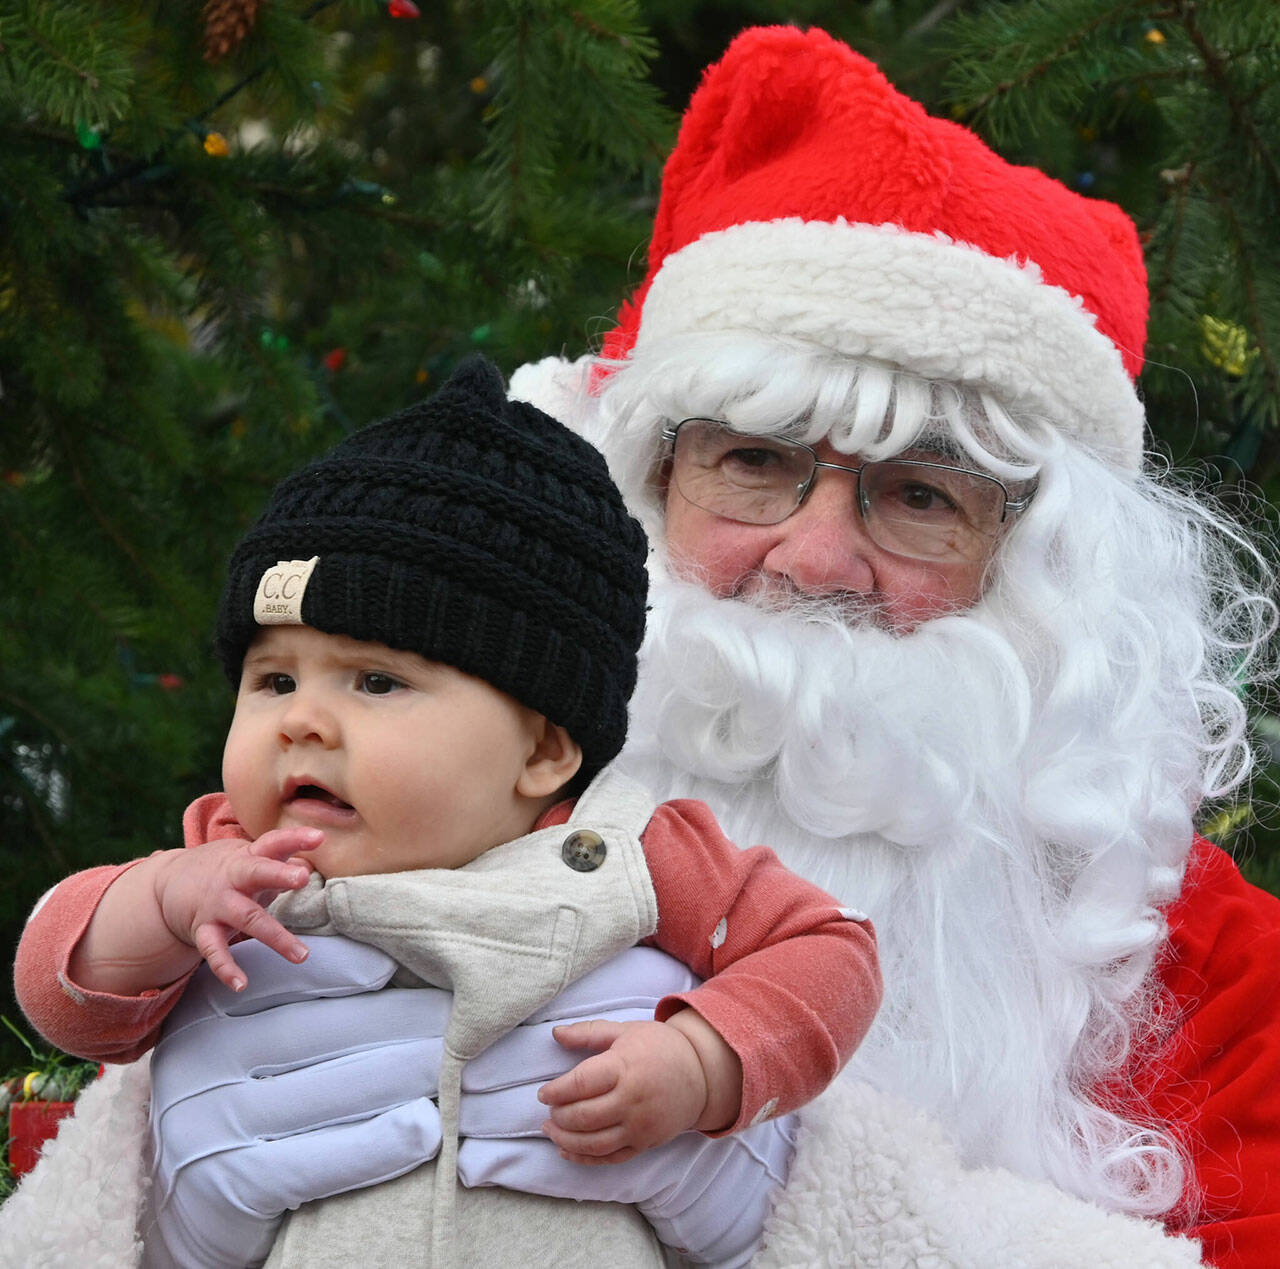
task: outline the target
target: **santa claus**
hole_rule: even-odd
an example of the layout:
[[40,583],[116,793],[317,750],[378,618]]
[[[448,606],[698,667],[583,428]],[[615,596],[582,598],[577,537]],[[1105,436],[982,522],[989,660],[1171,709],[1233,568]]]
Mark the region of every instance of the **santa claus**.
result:
[[1117,1211],[1147,1214],[1199,1235],[1213,1264],[1267,1264],[1279,1234],[1280,1004],[1271,967],[1280,945],[1280,904],[1243,882],[1231,861],[1193,832],[1196,809],[1245,782],[1252,768],[1241,685],[1272,670],[1263,652],[1275,621],[1267,563],[1238,527],[1143,458],[1143,407],[1132,382],[1142,365],[1148,292],[1136,230],[1118,207],[1078,196],[1034,169],[1008,165],[963,127],[927,115],[862,58],[821,32],[772,27],[743,33],[702,80],[665,173],[646,277],[594,363],[545,362],[516,374],[512,389],[574,418],[601,448],[655,543],[653,610],[627,765],[664,794],[705,798],[737,841],[770,841],[788,864],[875,919],[884,963],[885,1006],[846,1074],[909,1100],[945,1127],[968,1164],[999,1164]]

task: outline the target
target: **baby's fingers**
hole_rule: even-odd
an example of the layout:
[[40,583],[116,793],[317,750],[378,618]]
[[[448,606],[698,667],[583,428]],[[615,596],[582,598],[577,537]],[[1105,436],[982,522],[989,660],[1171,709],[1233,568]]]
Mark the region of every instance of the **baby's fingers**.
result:
[[227,933],[234,930],[263,944],[293,963],[301,963],[309,953],[306,945],[251,898],[233,891],[219,907],[215,919],[204,922],[195,930],[195,945],[219,979],[236,991],[241,990],[247,980],[227,949]]
[[566,1130],[549,1121],[544,1127],[545,1133],[559,1149],[562,1157],[572,1162],[588,1164],[619,1163],[636,1156],[640,1151],[631,1144],[629,1134],[623,1125],[617,1125],[595,1132],[575,1132]]
[[592,1019],[553,1027],[553,1034],[557,1042],[564,1048],[604,1050],[612,1046],[624,1031],[627,1024],[606,1019]]
[[308,952],[306,945],[256,902],[242,895],[236,895],[228,906],[230,911],[224,919],[226,924],[272,949],[289,961],[299,963],[306,959]]
[[308,865],[297,861],[285,861],[242,853],[230,863],[227,874],[227,882],[235,890],[261,905],[269,904],[278,893],[304,888],[311,874]]
[[225,928],[215,923],[210,922],[200,925],[194,932],[194,945],[216,977],[231,990],[239,992],[247,985],[247,979],[229,950]]
[[[612,1091],[616,1087],[621,1074],[621,1066],[606,1053],[585,1060],[565,1074],[543,1085],[538,1092],[538,1100],[548,1106],[559,1107],[599,1097]],[[565,1028],[556,1028],[558,1040],[560,1031]]]
[[292,826],[271,830],[254,840],[248,847],[249,852],[254,855],[272,859],[285,860],[300,852],[313,849],[325,839],[321,829]]

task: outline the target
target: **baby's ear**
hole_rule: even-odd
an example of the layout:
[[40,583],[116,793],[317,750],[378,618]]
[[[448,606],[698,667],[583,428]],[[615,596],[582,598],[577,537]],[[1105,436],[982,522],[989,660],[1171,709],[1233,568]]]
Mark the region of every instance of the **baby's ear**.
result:
[[562,726],[553,723],[539,714],[535,721],[536,743],[517,782],[516,792],[524,797],[541,799],[556,793],[570,781],[582,765],[582,749]]

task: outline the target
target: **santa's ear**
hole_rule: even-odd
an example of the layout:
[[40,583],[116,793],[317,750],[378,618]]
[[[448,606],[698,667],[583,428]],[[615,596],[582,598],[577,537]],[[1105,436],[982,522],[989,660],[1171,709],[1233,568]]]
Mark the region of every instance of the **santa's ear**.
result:
[[582,749],[563,727],[539,715],[535,721],[535,744],[517,781],[516,792],[527,798],[545,798],[555,793],[570,781],[582,765]]

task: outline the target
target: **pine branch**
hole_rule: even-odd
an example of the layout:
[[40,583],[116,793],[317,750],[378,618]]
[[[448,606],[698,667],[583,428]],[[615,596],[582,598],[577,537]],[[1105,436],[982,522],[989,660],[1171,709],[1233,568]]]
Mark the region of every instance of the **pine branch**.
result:
[[32,719],[70,753],[76,753],[80,750],[74,736],[60,727],[50,718],[30,702],[5,690],[0,690],[0,700],[18,712]]
[[964,0],[940,0],[933,7],[904,32],[904,41],[908,42],[926,34],[954,12]]
[[1174,222],[1164,254],[1161,275],[1158,283],[1151,287],[1151,308],[1156,309],[1166,301],[1175,271],[1185,218],[1187,190],[1191,175],[1189,170],[1187,175],[1178,179],[1175,184],[1174,203]]
[[[512,217],[517,220],[521,198],[521,175],[529,168],[525,161],[528,136],[525,121],[526,117],[522,111],[517,113],[517,119],[512,138],[512,157],[508,167],[511,174],[511,182],[513,193],[510,210]],[[517,99],[524,99],[528,75],[529,25],[527,14],[522,14],[517,23],[516,57]]]
[[[278,209],[284,207],[306,214],[324,211],[343,204],[350,206],[349,196],[357,191],[351,188],[342,188],[332,193],[319,194],[289,186],[250,179],[233,179],[226,188]],[[355,214],[363,219],[398,225],[426,232],[440,232],[447,223],[440,218],[385,205],[379,200],[354,203]],[[186,206],[186,198],[150,186],[137,193],[94,199],[94,207],[115,209],[138,208],[153,211],[179,212]]]
[[[206,120],[263,76],[271,63],[264,61],[221,94],[211,105],[188,120],[184,126],[191,129]],[[325,4],[334,2],[334,0],[325,0]]]
[[1001,98],[1017,90],[1025,90],[1055,67],[1063,58],[1081,48],[1090,38],[1105,27],[1115,25],[1129,12],[1145,8],[1148,0],[1131,0],[1125,4],[1107,6],[1092,19],[1075,29],[1055,47],[1017,75],[998,83],[975,102],[966,104],[968,114],[979,115]]
[[29,31],[33,43],[43,51],[54,64],[61,67],[83,82],[92,91],[97,91],[101,86],[99,78],[90,70],[75,64],[69,59],[50,41],[37,31]]
[[1273,194],[1280,202],[1280,171],[1274,154],[1260,134],[1256,122],[1237,92],[1235,84],[1227,70],[1227,60],[1208,40],[1196,19],[1196,0],[1173,0],[1171,14],[1177,17],[1200,54],[1209,77],[1220,91],[1240,132],[1248,139],[1253,157],[1269,175]]
[[569,16],[571,22],[583,29],[596,38],[612,41],[623,47],[627,45],[626,37],[620,35],[614,31],[610,30],[586,15],[581,10],[575,9],[570,11]]
[[[73,867],[62,847],[59,838],[53,831],[47,819],[47,808],[18,769],[15,781],[29,820],[35,829],[49,857],[57,866],[57,871],[62,874],[72,871]],[[9,761],[10,770],[14,770],[14,764]]]
[[107,536],[133,565],[141,576],[147,578],[159,593],[165,596],[175,612],[181,612],[192,637],[198,637],[200,625],[186,608],[182,596],[171,587],[165,577],[151,566],[118,526],[101,510],[91,492],[65,430],[61,435],[63,450],[74,484],[81,497],[83,504]]
[[123,54],[117,42],[123,28],[117,14],[103,14],[90,25],[84,21],[86,15],[70,4],[29,3],[19,6],[6,6],[7,11],[0,15],[7,78],[19,89],[23,106],[75,125],[97,119],[122,117],[128,109],[135,71],[128,56]]
[[1280,370],[1270,343],[1259,295],[1256,276],[1252,266],[1252,252],[1231,199],[1219,191],[1218,200],[1231,231],[1241,276],[1244,286],[1252,334],[1270,391],[1270,411],[1273,423],[1277,407],[1280,403]]
[[[290,186],[249,180],[235,184],[235,188],[256,196],[277,206],[289,206],[305,212],[321,211],[347,202],[348,196],[358,191],[345,185],[334,194],[309,199],[304,192]],[[447,223],[438,217],[399,209],[377,200],[356,204],[357,214],[363,218],[434,232],[442,230]]]
[[[265,75],[271,64],[267,58],[221,94],[208,106],[171,131],[170,140],[147,156],[139,158],[90,183],[67,191],[66,200],[79,208],[97,200],[97,196],[146,173],[162,168],[164,158],[174,144],[190,132],[202,137],[207,130],[202,126],[209,118]],[[307,21],[338,2],[338,0],[313,0],[312,4],[299,15],[299,21]]]

